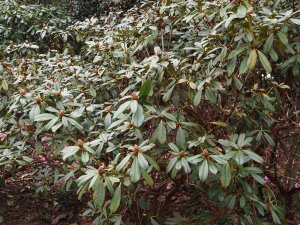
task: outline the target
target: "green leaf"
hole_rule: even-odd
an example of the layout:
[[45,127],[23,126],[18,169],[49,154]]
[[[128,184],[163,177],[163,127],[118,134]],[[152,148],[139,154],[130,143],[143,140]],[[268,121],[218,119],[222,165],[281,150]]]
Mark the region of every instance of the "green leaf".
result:
[[157,221],[152,218],[151,217],[151,221],[152,225],[159,225]]
[[206,159],[204,159],[199,168],[199,177],[201,181],[205,181],[207,179],[209,171],[208,163]]
[[241,17],[245,17],[246,16],[247,10],[244,6],[241,5],[238,7],[237,14],[240,15]]
[[149,166],[148,162],[142,153],[139,153],[138,156],[137,156],[140,167],[144,169],[144,170],[148,169]]
[[131,101],[127,101],[121,105],[120,106],[117,111],[114,112],[113,120],[114,119],[116,118],[127,109],[131,103]]
[[193,104],[194,106],[198,106],[200,104],[202,96],[202,91],[203,91],[201,87],[197,92],[195,96],[194,97]]
[[163,97],[163,101],[166,102],[170,99],[172,93],[175,86],[174,84],[164,95]]
[[253,160],[259,163],[263,163],[263,158],[254,152],[250,150],[243,150],[243,152],[247,155]]
[[300,19],[293,18],[289,18],[291,19],[289,20],[295,24],[300,26]]
[[29,117],[31,121],[34,121],[35,117],[40,114],[40,107],[37,103],[36,105],[34,105],[29,113]]
[[264,51],[265,53],[269,52],[272,47],[274,39],[274,37],[273,32],[267,39],[264,45]]
[[280,218],[279,217],[275,211],[271,209],[271,213],[273,221],[277,224],[282,224]]
[[45,130],[48,130],[54,126],[59,119],[59,117],[56,117],[52,119],[47,123],[46,127],[45,125]]
[[252,177],[259,183],[263,185],[265,184],[265,180],[263,179],[264,178],[256,174],[251,174]]
[[38,140],[36,140],[35,144],[35,148],[38,155],[41,154],[42,150],[42,142]]
[[181,161],[181,163],[186,174],[189,174],[191,171],[191,169],[186,159],[184,158],[182,158]]
[[175,152],[179,152],[179,148],[173,143],[169,143],[168,145],[171,149],[171,150]]
[[231,181],[231,171],[229,163],[227,163],[229,162],[225,163],[221,172],[221,182],[224,187],[228,187]]
[[56,117],[58,118],[58,117],[52,114],[46,113],[45,113],[35,116],[34,121],[39,122],[50,120]]
[[279,33],[277,34],[281,42],[285,45],[289,44],[288,43],[288,39],[285,33],[281,32],[277,32]]
[[138,105],[138,101],[137,100],[133,100],[130,105],[130,106],[132,113],[135,113],[137,111]]
[[233,57],[227,65],[227,70],[228,76],[231,76],[233,73],[236,67],[237,63],[236,64],[237,58],[238,57],[234,57],[234,59]]
[[93,199],[96,207],[99,209],[101,209],[103,204],[105,200],[105,187],[103,182],[101,181],[100,180],[99,185],[97,185],[93,195]]
[[211,89],[212,88],[207,87],[205,91],[205,98],[211,102],[211,103],[215,104],[217,101],[217,96],[216,92]]
[[2,80],[2,87],[4,91],[7,91],[8,89],[8,84],[6,80]]
[[135,126],[139,127],[143,124],[144,120],[144,114],[143,107],[139,105],[138,104],[137,111],[133,114],[132,118],[132,122],[133,122]]
[[247,66],[250,70],[253,69],[256,64],[257,60],[257,54],[256,49],[254,49],[250,52],[247,62]]
[[131,155],[128,155],[117,165],[116,170],[119,171],[125,166],[131,157]]
[[133,162],[131,167],[130,172],[131,181],[134,183],[138,181],[139,181],[141,174],[141,169],[139,165],[138,159],[136,157]]
[[186,144],[186,139],[184,130],[180,127],[179,126],[176,136],[176,145],[181,148],[184,149]]
[[112,213],[116,212],[119,207],[121,199],[121,183],[115,191],[109,207],[111,212]]
[[66,118],[70,123],[71,124],[79,130],[83,130],[83,126],[80,124],[75,120],[69,117],[66,117]]
[[62,152],[63,156],[63,160],[64,160],[73,155],[77,153],[76,152],[81,148],[78,146],[69,146],[65,148],[64,148]]
[[164,144],[166,140],[166,130],[164,122],[161,120],[156,130],[157,134],[157,138],[160,144]]
[[169,162],[168,167],[167,165],[166,172],[168,173],[172,170],[178,160],[178,159],[179,158],[176,157],[172,158]]
[[248,69],[247,66],[247,59],[245,56],[244,58],[240,64],[239,70],[239,74],[244,74],[247,70]]
[[275,143],[273,139],[268,133],[264,132],[263,131],[263,135],[264,137],[270,145],[272,147],[276,146],[275,145]]
[[151,186],[153,186],[154,182],[151,176],[144,170],[140,171],[142,172],[142,175],[146,182]]
[[149,94],[151,90],[152,82],[150,79],[147,79],[143,84],[141,87],[139,94],[139,97],[142,98],[146,98]]
[[269,61],[265,55],[260,51],[258,51],[258,53],[260,61],[262,64],[267,73],[271,73],[272,69],[272,68]]
[[64,127],[68,127],[68,121],[64,115],[61,119],[62,119],[62,123]]
[[144,155],[145,157],[151,165],[152,166],[158,171],[160,170],[160,167],[159,166],[153,158],[147,155]]

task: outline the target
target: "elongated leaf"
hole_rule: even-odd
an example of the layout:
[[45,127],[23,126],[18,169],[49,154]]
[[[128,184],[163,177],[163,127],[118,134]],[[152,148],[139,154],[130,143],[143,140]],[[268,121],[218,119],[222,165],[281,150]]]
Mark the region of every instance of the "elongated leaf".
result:
[[121,199],[121,183],[115,191],[109,207],[111,212],[112,213],[116,212],[119,207]]
[[69,117],[66,117],[67,120],[75,127],[79,130],[83,130],[83,126],[80,124],[75,120]]
[[128,155],[117,165],[116,170],[119,171],[126,165],[129,160],[131,156],[132,155]]
[[133,114],[132,118],[132,122],[133,122],[135,126],[139,127],[143,124],[144,120],[145,116],[144,118],[144,114],[143,107],[139,105],[138,104],[137,111]]
[[143,84],[141,87],[139,94],[139,97],[142,98],[146,98],[149,94],[151,90],[152,82],[150,79],[147,79]]
[[166,140],[166,130],[164,122],[161,120],[158,126],[156,131],[157,133],[157,138],[160,144],[164,144]]
[[202,88],[200,89],[199,89],[194,97],[193,104],[194,106],[198,106],[200,104],[202,96],[202,90],[203,92]]
[[55,133],[63,124],[60,122],[58,123],[54,126],[51,128],[52,132],[54,132]]
[[118,109],[114,114],[113,118],[116,118],[128,108],[131,103],[131,101],[127,101],[121,105],[120,106]]
[[105,187],[103,182],[101,181],[100,180],[99,185],[97,185],[96,189],[93,195],[93,199],[95,204],[98,209],[101,209],[105,199]]
[[163,97],[163,101],[166,102],[170,99],[172,93],[175,86],[176,85],[173,86],[165,93]]
[[189,174],[191,171],[191,169],[189,165],[187,160],[184,158],[182,158],[181,161],[183,168],[186,174]]
[[285,33],[281,32],[277,32],[279,33],[277,34],[280,40],[284,45],[288,44],[288,39]]
[[265,53],[269,52],[272,47],[274,39],[274,37],[273,32],[267,39],[264,45],[264,51]]
[[229,163],[227,163],[223,166],[223,170],[221,172],[221,182],[224,187],[228,187],[231,181],[231,171]]
[[258,51],[259,58],[261,63],[262,63],[263,66],[266,71],[266,72],[271,73],[272,69],[271,65],[269,61],[265,55],[260,51]]
[[142,175],[146,182],[151,186],[153,186],[154,182],[151,176],[144,170],[142,170]]
[[64,148],[62,152],[63,156],[63,160],[64,160],[73,155],[77,153],[76,152],[81,148],[78,146],[69,146],[65,148]]
[[179,126],[176,136],[176,145],[181,148],[184,149],[186,144],[186,139],[184,130],[180,127]]
[[45,130],[48,130],[52,128],[56,123],[59,119],[59,117],[55,117],[49,121],[45,127]]
[[263,163],[263,158],[254,152],[250,150],[244,150],[243,152],[248,155],[251,159],[259,163]]
[[64,127],[68,127],[68,121],[64,115],[61,119],[62,119],[62,123]]
[[48,113],[45,113],[35,116],[34,121],[39,122],[50,120],[58,116]]
[[257,60],[257,53],[256,49],[253,49],[250,53],[248,58],[247,65],[247,66],[250,70],[254,68],[256,64]]
[[135,183],[135,182],[139,181],[141,174],[141,169],[138,162],[137,158],[135,158],[132,164],[130,171],[130,176],[133,183]]
[[270,146],[274,147],[275,145],[275,143],[273,139],[268,133],[264,132],[263,133],[264,137],[270,145]]
[[207,87],[205,91],[205,98],[210,101],[210,102],[215,104],[217,101],[217,96],[216,92],[211,89],[212,88]]
[[207,179],[209,170],[208,163],[206,159],[204,159],[199,168],[199,177],[201,181],[205,181]]
[[159,172],[160,168],[159,166],[153,158],[147,155],[144,155],[144,156],[148,161],[151,165],[152,166],[157,170],[158,170]]
[[152,218],[151,217],[151,221],[152,225],[159,225],[157,221]]
[[37,105],[34,105],[29,113],[29,117],[31,121],[34,121],[35,117],[40,114],[40,106],[36,104]]
[[138,160],[140,167],[144,169],[145,170],[149,167],[149,163],[148,162],[144,156],[144,155],[140,153],[139,155],[138,153]]
[[172,170],[178,160],[178,159],[179,158],[175,157],[170,160],[166,170],[167,174],[168,173]]
[[133,100],[130,105],[130,106],[132,113],[135,113],[137,111],[138,105],[138,101],[137,100]]
[[217,122],[210,122],[208,123],[213,124],[219,126],[225,127],[228,125],[224,122],[220,122],[216,121]]

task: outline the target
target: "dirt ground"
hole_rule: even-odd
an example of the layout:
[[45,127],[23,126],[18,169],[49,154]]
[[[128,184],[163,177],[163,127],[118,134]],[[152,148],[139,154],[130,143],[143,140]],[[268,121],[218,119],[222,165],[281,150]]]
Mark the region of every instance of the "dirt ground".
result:
[[59,193],[52,194],[46,198],[40,197],[36,195],[34,190],[28,181],[14,181],[12,180],[7,183],[5,187],[0,187],[0,224],[3,225],[87,225],[92,223],[89,219],[79,216],[86,206],[85,203],[82,203],[77,200],[75,193],[70,193],[66,196],[63,196]]

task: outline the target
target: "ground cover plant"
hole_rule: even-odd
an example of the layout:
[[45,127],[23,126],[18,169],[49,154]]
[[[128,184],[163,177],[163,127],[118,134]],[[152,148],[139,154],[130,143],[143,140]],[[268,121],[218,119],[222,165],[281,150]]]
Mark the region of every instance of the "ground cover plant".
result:
[[[18,3],[13,1],[0,1],[0,95],[0,168],[2,176],[0,180],[4,189],[6,180],[24,168],[33,167],[37,193],[47,194],[54,185],[63,191],[76,190],[79,199],[87,202],[87,208],[81,215],[92,217],[93,225],[104,224],[297,224],[299,205],[300,129],[300,73],[299,69],[300,57],[300,14],[298,1],[250,1],[242,0],[188,1],[164,0],[140,2],[126,11],[115,11],[82,20],[54,7]],[[35,166],[37,161],[50,162],[51,167]]]

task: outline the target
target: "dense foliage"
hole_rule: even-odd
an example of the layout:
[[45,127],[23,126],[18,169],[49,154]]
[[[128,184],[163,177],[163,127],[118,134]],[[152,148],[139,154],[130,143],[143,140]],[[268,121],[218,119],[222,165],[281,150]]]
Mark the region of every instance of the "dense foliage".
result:
[[[53,161],[54,166],[45,172],[38,192],[49,191],[51,185],[61,185],[65,191],[76,187],[79,198],[86,196],[90,201],[84,215],[95,216],[94,224],[208,224],[281,224],[295,219],[292,196],[298,193],[297,173],[300,165],[300,119],[300,71],[299,6],[297,2],[232,0],[198,1],[167,0],[156,2],[148,1],[123,13],[116,12],[106,15],[77,21],[54,8],[46,8],[41,5],[23,5],[10,1],[0,1],[0,35],[1,39],[0,90],[0,170],[5,171],[14,171],[43,157]],[[174,196],[179,196],[177,202],[172,201]]]

